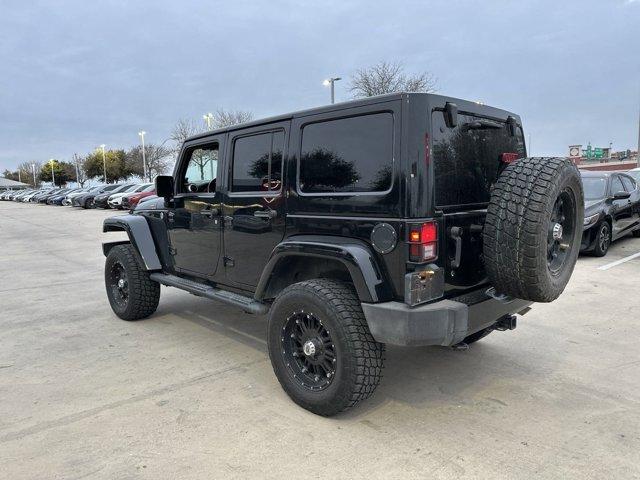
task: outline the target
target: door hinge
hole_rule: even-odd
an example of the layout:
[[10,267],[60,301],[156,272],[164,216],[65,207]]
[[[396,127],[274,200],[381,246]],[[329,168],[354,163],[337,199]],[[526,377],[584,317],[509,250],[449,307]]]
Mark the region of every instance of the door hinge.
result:
[[169,249],[169,253],[172,255],[176,255],[177,253],[177,249],[173,247],[170,246]]
[[224,256],[224,260],[223,258],[225,268],[226,267],[234,267],[235,265],[235,261],[233,258],[226,256]]

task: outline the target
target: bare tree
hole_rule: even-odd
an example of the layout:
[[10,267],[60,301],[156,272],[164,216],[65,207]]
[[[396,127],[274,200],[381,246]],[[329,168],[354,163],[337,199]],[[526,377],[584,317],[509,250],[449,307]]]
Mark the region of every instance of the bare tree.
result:
[[[38,161],[32,162],[24,162],[19,165],[16,173],[21,172],[17,177],[22,179],[22,182],[25,183],[36,186],[33,180],[34,174],[33,176],[34,168],[37,176],[40,171],[42,167],[42,162]],[[37,177],[36,180],[37,183]]]
[[200,123],[190,119],[179,119],[171,133],[170,139],[175,143],[174,151],[179,151],[179,150],[186,139],[191,136],[204,132],[204,129]]
[[357,97],[366,97],[403,91],[428,93],[436,91],[436,79],[432,74],[425,72],[415,75],[405,75],[403,63],[382,61],[374,66],[358,70],[351,78],[350,91]]
[[85,164],[86,158],[81,156],[76,153],[74,153],[72,162],[74,166],[75,170],[75,180],[81,188],[85,186],[83,185],[87,182],[88,178],[85,168]]
[[221,128],[234,125],[248,122],[253,120],[253,113],[248,111],[234,110],[226,110],[219,108],[214,116],[213,127],[214,129]]
[[[145,144],[145,157],[149,179],[152,179],[158,175],[166,173],[173,162],[172,156],[174,150],[165,146],[164,144],[159,145],[151,144]],[[136,170],[142,176],[142,146],[136,146],[127,151],[127,161],[134,165]]]

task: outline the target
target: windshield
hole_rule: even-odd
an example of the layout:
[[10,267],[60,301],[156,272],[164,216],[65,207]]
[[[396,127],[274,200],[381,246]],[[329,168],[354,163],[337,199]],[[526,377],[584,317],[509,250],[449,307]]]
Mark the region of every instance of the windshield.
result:
[[640,170],[634,170],[626,172],[627,174],[636,180],[636,182],[640,182]]
[[592,200],[604,198],[606,193],[606,186],[607,182],[605,177],[583,177],[583,183],[584,195],[586,200]]

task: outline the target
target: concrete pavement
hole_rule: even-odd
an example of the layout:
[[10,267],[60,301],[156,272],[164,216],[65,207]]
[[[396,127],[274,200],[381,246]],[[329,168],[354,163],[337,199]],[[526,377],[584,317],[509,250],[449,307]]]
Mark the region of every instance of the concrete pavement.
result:
[[124,323],[111,313],[104,290],[101,221],[115,212],[0,202],[0,477],[9,479],[250,478],[581,478],[640,478],[640,357],[636,343],[640,335],[640,257],[601,271],[597,268],[640,251],[640,239],[628,238],[613,245],[607,258],[581,257],[566,293],[553,304],[537,305],[521,319],[515,332],[493,333],[463,353],[441,348],[388,348],[385,376],[374,397],[347,413],[328,420],[311,414],[292,403],[277,384],[266,351],[266,320],[164,286],[158,312],[148,320]]

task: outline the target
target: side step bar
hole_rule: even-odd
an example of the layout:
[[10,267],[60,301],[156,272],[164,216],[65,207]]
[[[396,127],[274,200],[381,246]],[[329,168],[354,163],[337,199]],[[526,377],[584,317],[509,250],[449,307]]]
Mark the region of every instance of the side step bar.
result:
[[162,273],[150,273],[150,279],[164,285],[179,288],[195,295],[223,302],[227,304],[241,308],[247,313],[258,314],[264,314],[268,312],[269,306],[252,298],[231,292],[226,291],[176,276]]

